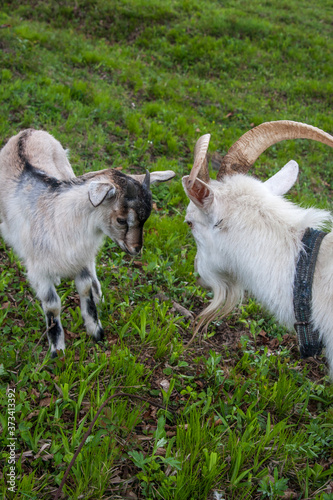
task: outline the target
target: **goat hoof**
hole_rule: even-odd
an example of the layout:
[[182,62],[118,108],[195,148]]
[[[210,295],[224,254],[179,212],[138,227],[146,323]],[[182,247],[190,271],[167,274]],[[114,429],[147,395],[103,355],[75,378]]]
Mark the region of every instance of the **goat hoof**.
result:
[[103,341],[105,336],[104,331],[102,327],[99,327],[95,335],[94,334],[94,338],[95,342],[98,342]]
[[54,358],[58,357],[57,351],[51,351],[51,359],[55,359]]

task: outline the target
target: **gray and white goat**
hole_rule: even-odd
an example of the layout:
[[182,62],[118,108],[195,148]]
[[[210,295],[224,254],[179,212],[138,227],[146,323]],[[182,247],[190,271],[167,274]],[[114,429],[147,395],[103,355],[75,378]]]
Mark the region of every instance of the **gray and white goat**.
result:
[[[333,147],[333,137],[317,128],[302,123],[287,121],[265,123],[247,132],[232,146],[222,161],[216,180],[211,180],[208,172],[206,155],[210,138],[209,134],[201,137],[196,144],[194,163],[190,175],[183,177],[183,186],[190,201],[185,220],[192,230],[197,246],[197,252],[195,266],[201,278],[201,284],[213,290],[213,300],[202,313],[196,331],[219,315],[227,315],[241,299],[246,289],[273,314],[279,322],[291,330],[296,322],[293,305],[293,292],[295,272],[299,254],[303,249],[302,238],[307,228],[317,229],[332,223],[332,216],[329,212],[313,208],[302,208],[283,198],[296,181],[298,174],[297,162],[291,161],[264,183],[245,174],[262,152],[275,143],[287,139],[307,138],[319,141]],[[329,232],[321,244],[313,277],[311,318],[313,327],[318,330],[326,350],[331,374],[333,378],[333,232]]]
[[60,318],[61,302],[55,288],[62,278],[74,278],[80,296],[81,310],[87,331],[97,342],[105,336],[95,307],[101,296],[101,287],[96,275],[95,258],[105,235],[117,243],[122,250],[134,256],[140,252],[143,244],[143,225],[150,215],[152,206],[150,183],[169,180],[175,175],[172,171],[154,172],[143,175],[126,175],[112,168],[85,174],[76,178],[67,158],[66,153],[59,142],[47,132],[28,129],[11,138],[0,153],[0,229],[4,238],[24,262],[29,280],[42,304],[46,317],[48,338],[52,357],[57,356],[57,350],[65,350],[64,333]]

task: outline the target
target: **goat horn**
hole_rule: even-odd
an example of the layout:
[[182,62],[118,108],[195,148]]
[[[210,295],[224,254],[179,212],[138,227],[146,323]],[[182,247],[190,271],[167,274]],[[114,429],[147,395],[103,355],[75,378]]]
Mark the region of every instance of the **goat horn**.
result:
[[146,172],[144,180],[142,184],[149,192],[150,186],[150,173],[146,168]]
[[126,194],[126,198],[129,199],[133,199],[137,197],[137,189],[135,183],[130,178],[127,183]]
[[230,175],[236,173],[246,173],[261,154],[269,147],[283,140],[292,139],[311,139],[333,147],[333,136],[332,136],[316,127],[311,126],[303,123],[285,120],[264,123],[250,130],[240,137],[232,147],[228,151],[222,160],[217,177],[220,182],[225,175]]
[[207,153],[208,148],[210,139],[210,134],[207,134],[200,137],[197,142],[195,147],[194,156],[194,163],[191,171],[189,176],[187,180],[187,184],[188,188],[192,185],[197,178],[204,181],[204,182],[209,183],[210,179],[208,170]]

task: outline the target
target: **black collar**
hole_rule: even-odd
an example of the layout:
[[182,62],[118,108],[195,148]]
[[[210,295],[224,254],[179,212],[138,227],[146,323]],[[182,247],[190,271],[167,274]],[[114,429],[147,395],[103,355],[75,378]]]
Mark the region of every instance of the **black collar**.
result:
[[296,322],[294,326],[296,330],[298,339],[301,358],[310,357],[321,353],[322,347],[322,343],[320,339],[320,334],[318,330],[313,330],[312,319],[312,285],[314,272],[317,258],[321,242],[327,233],[310,228],[307,228],[302,239],[303,247],[299,255],[294,282],[293,300]]

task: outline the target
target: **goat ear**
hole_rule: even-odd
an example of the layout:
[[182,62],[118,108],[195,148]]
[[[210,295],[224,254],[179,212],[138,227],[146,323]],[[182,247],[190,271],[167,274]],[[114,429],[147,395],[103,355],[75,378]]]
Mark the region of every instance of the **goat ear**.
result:
[[183,176],[182,181],[185,192],[190,199],[198,208],[204,212],[208,211],[208,210],[212,203],[214,199],[214,194],[210,186],[201,180],[197,178],[189,189],[187,186],[187,181],[189,176]]
[[150,182],[153,183],[159,182],[163,182],[167,181],[171,179],[175,176],[175,172],[170,170],[166,170],[168,171],[161,171],[151,172],[150,175]]
[[[161,171],[151,172],[150,175],[150,184],[152,184],[158,182],[163,182],[167,181],[171,179],[175,176],[175,172],[171,171],[172,170],[169,170],[165,171]],[[146,175],[144,174],[134,175],[136,174],[132,175],[126,174],[130,177],[131,177],[136,180],[142,184],[144,182]]]
[[104,182],[92,181],[89,185],[88,193],[90,201],[94,207],[98,206],[107,198],[111,198],[115,196],[116,190],[115,186],[111,183]]
[[278,172],[264,183],[270,190],[273,194],[278,195],[283,195],[287,193],[295,183],[298,177],[299,169],[297,162],[291,160]]

